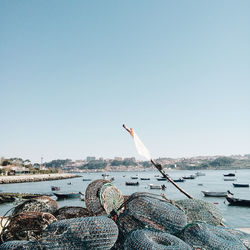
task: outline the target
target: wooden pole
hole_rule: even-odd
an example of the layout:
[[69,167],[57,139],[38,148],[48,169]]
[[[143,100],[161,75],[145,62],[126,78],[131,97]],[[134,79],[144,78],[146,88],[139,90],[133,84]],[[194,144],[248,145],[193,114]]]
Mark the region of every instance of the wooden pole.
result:
[[[175,183],[171,177],[167,174],[165,172],[163,169],[161,164],[157,164],[153,159],[151,159],[151,163],[155,166],[162,175],[165,178],[170,182],[180,191],[189,198],[192,199],[194,198],[190,195]],[[123,128],[127,130],[127,132],[131,134],[131,130],[126,127],[125,124],[123,124]]]

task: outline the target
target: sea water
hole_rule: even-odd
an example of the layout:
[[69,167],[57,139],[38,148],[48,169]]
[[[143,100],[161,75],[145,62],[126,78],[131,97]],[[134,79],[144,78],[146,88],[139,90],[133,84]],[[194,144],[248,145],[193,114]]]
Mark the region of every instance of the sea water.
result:
[[[204,170],[205,176],[200,176],[192,180],[187,180],[182,183],[176,183],[178,185],[194,198],[204,200],[213,203],[221,209],[224,219],[223,221],[226,226],[237,228],[250,227],[250,207],[229,206],[226,198],[210,197],[205,197],[201,191],[213,191],[217,192],[230,190],[236,198],[249,199],[250,201],[250,188],[234,188],[232,183],[250,183],[250,169],[245,170]],[[123,195],[129,195],[135,192],[148,192],[161,194],[162,192],[167,198],[175,200],[188,198],[168,181],[158,181],[156,176],[161,174],[156,170],[152,171],[134,172],[107,172],[108,176],[107,179],[114,178],[113,184],[120,190]],[[94,180],[103,178],[102,173],[98,172],[99,173],[77,173],[82,177],[70,179],[36,182],[9,184],[1,184],[0,188],[2,192],[38,193],[48,194],[52,194],[51,186],[58,186],[61,188],[61,192],[80,192],[84,193],[90,181],[83,181],[83,179],[90,179]],[[85,202],[78,198],[74,199],[57,200],[59,207],[68,206],[78,206],[85,207]],[[194,175],[196,171],[180,170],[171,170],[166,171],[173,179],[177,179],[183,176]],[[16,204],[13,203],[0,204],[0,215],[2,216]],[[235,181],[224,181],[224,174],[235,173],[237,180]],[[164,184],[167,188],[164,190],[153,190],[149,189],[149,184],[161,185]],[[139,181],[139,186],[126,186],[125,181]],[[139,179],[142,177],[146,177],[151,179],[144,181]],[[138,176],[138,180],[132,180],[131,176]],[[51,197],[56,200],[55,196]]]

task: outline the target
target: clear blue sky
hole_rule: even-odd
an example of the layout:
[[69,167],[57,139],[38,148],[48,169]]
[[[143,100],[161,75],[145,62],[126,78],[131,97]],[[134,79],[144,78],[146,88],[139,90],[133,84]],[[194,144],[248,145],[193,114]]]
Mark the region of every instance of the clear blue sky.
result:
[[177,1],[163,0],[93,1],[69,0],[36,1],[0,0],[0,157],[19,157],[39,162],[42,156],[46,162],[55,159],[83,159],[87,156],[110,158],[117,156],[139,158],[131,139],[122,126],[123,122],[129,127],[133,127],[150,152],[153,158],[162,157],[186,157],[202,155],[225,155],[250,153],[250,0]]

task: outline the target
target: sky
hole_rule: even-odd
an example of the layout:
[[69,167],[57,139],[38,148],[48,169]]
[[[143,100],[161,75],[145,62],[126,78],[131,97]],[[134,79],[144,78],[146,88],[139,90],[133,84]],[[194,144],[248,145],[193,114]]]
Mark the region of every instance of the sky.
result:
[[45,162],[57,159],[84,159],[88,156],[108,158],[119,157],[133,157],[140,158],[128,133],[122,128],[123,124],[134,129],[151,154],[152,158],[165,157],[190,157],[202,155],[250,154],[250,0],[212,0],[208,1],[192,0],[188,1],[152,0],[105,1],[91,0],[51,0],[24,1],[16,0],[0,0],[0,157],[19,157],[40,163],[42,157]]

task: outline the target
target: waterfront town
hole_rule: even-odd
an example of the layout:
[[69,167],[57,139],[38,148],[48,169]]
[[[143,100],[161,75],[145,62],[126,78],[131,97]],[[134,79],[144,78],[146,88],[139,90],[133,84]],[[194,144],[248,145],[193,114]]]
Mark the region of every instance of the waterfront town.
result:
[[[64,172],[66,173],[81,172],[114,171],[132,171],[134,170],[139,171],[148,170],[153,167],[150,161],[140,161],[133,157],[129,158],[115,157],[111,159],[98,158],[93,156],[89,156],[84,159],[74,160],[68,159],[59,159],[48,162],[44,162],[42,157],[40,163],[32,163],[29,159],[24,160],[21,158],[8,158],[1,157],[0,162],[0,175],[34,174],[43,173],[45,174],[52,173],[60,173]],[[250,168],[250,153],[245,155],[217,156],[201,156],[186,158],[159,158],[154,160],[166,169],[187,169],[191,170],[206,169],[229,169]]]

